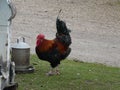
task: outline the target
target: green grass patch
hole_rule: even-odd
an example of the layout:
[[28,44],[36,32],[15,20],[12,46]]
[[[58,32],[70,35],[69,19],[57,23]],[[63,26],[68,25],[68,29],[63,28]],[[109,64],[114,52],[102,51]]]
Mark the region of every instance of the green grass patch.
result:
[[113,6],[120,6],[120,0],[112,2],[107,2],[108,5]]
[[44,61],[39,60],[36,55],[32,55],[31,58],[31,63],[35,68],[35,72],[30,74],[17,74],[16,77],[16,81],[19,85],[18,88],[18,90],[120,90],[120,68],[110,67],[104,65],[91,63],[77,62],[70,60],[65,60],[61,62],[60,71],[61,69],[61,74],[59,75],[50,76],[46,76],[45,74],[49,69],[49,63]]

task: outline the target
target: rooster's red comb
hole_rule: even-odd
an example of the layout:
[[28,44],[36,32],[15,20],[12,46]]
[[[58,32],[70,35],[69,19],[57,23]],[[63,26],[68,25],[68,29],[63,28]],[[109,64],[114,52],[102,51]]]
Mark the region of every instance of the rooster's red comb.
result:
[[43,34],[39,34],[37,37],[37,39],[45,38],[45,35]]

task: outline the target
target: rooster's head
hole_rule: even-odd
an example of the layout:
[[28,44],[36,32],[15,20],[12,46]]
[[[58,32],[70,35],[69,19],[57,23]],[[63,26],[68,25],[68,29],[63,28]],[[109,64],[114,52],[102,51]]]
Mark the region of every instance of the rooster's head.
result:
[[36,44],[37,46],[40,45],[40,44],[45,37],[43,34],[39,34],[36,39],[37,39]]

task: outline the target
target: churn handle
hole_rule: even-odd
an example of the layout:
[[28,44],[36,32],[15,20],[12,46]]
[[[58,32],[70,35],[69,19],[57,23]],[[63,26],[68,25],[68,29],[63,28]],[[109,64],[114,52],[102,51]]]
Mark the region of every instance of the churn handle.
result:
[[25,38],[24,37],[20,37],[18,38],[17,39],[17,43],[19,43],[20,39],[24,40],[22,41],[25,42]]

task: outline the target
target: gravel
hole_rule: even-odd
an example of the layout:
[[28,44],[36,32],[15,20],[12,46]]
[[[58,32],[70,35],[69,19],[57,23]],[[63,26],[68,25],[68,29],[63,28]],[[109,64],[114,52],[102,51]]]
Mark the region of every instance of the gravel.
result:
[[56,18],[60,9],[62,9],[62,14],[61,12],[60,18],[65,21],[68,27],[72,30],[71,34],[72,40],[72,46],[71,44],[72,51],[69,57],[67,58],[76,59],[81,61],[90,62],[95,62],[105,64],[111,66],[120,67],[120,1],[118,0],[13,0],[14,3],[17,9],[17,14],[15,18],[13,19],[11,28],[12,30],[12,39],[11,44],[15,43],[17,38],[21,36],[25,37],[26,41],[31,47],[31,53],[35,53],[34,47],[35,47],[36,36],[40,33],[41,33],[45,34],[47,39],[53,39],[55,36],[56,31],[56,27],[55,22],[56,24]]

